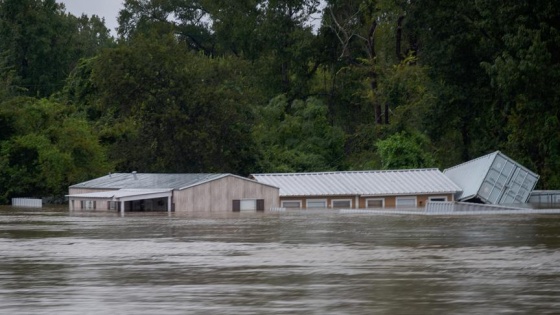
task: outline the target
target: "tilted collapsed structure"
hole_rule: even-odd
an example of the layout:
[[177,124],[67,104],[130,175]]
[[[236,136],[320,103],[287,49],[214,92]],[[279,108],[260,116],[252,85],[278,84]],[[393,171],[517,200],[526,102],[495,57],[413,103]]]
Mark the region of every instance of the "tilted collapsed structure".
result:
[[461,188],[462,192],[457,197],[457,201],[478,201],[491,204],[506,204],[523,203],[527,202],[539,178],[539,176],[499,151],[497,151],[478,158],[447,169],[443,173]]

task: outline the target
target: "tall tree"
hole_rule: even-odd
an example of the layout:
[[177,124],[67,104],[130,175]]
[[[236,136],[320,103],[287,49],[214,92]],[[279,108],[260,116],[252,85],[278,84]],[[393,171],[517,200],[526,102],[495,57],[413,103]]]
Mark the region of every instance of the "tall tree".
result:
[[306,96],[308,92],[308,82],[320,63],[314,61],[314,56],[320,52],[314,41],[315,37],[312,31],[311,22],[321,1],[317,0],[277,0],[273,1],[255,0],[244,0],[233,3],[220,0],[127,0],[119,15],[119,33],[123,39],[131,39],[138,34],[172,34],[185,43],[190,50],[201,52],[209,56],[223,56],[232,55],[249,60],[256,65],[254,74],[259,77],[263,87],[268,88],[270,98],[280,93],[287,93],[293,97]]
[[490,80],[480,63],[490,60],[500,50],[499,37],[490,34],[487,26],[481,18],[481,6],[488,6],[494,12],[501,10],[511,4],[482,1],[447,1],[431,0],[422,2],[413,2],[408,11],[406,29],[419,42],[418,59],[421,64],[428,66],[431,79],[437,83],[435,91],[436,101],[431,112],[434,123],[428,126],[428,133],[435,143],[453,142],[460,153],[460,160],[468,160],[499,146],[507,137],[501,128],[504,123],[502,119],[487,101],[492,98],[492,91],[490,87]]
[[225,172],[248,173],[252,164],[253,150],[250,131],[252,121],[251,110],[254,92],[248,79],[249,67],[244,61],[232,57],[212,58],[192,52],[185,48],[185,43],[171,35],[161,38],[139,36],[129,43],[103,53],[95,59],[91,75],[91,81],[99,101],[99,108],[115,119],[117,128],[125,127],[125,133],[113,137],[115,141],[111,150],[111,157],[117,161],[119,169],[166,172]]
[[259,171],[272,172],[292,172],[336,170],[342,168],[344,156],[343,146],[344,142],[344,134],[341,129],[330,125],[327,118],[327,107],[320,101],[314,98],[310,98],[305,101],[297,99],[291,102],[283,95],[271,100],[269,104],[261,109],[259,123],[254,126],[253,133],[260,151],[258,163]]
[[[362,99],[367,100],[372,109],[373,119],[376,124],[390,124],[390,107],[396,105],[384,102],[379,97],[379,84],[383,77],[384,70],[402,62],[412,47],[403,43],[403,36],[402,26],[405,19],[408,2],[397,0],[360,0],[348,1],[328,0],[323,15],[323,25],[322,32],[324,36],[337,43],[337,55],[334,69],[334,78],[342,84],[346,84],[344,75],[349,71],[361,76],[362,88]],[[333,84],[334,88],[338,84]]]
[[501,5],[495,1],[490,1],[485,5],[479,5],[480,18],[479,25],[483,26],[487,35],[495,39],[499,48],[493,59],[481,63],[489,75],[494,94],[490,105],[501,119],[503,131],[507,136],[502,146],[510,154],[542,175],[541,186],[547,188],[560,187],[560,93],[555,83],[560,81],[560,9],[549,1],[520,1],[503,6],[498,11],[491,7]]
[[50,100],[24,97],[11,99],[0,106],[0,120],[2,124],[2,131],[0,135],[0,193],[0,202],[4,204],[10,197],[19,196],[31,196],[35,197],[52,196],[61,197],[71,184],[104,174],[112,169],[111,164],[107,162],[104,150],[99,144],[95,133],[87,121],[75,114],[72,108]]
[[[62,88],[64,80],[80,58],[96,53],[95,47],[103,46],[109,41],[107,29],[98,18],[89,20],[85,17],[78,19],[65,13],[63,5],[57,3],[53,0],[2,0],[0,4],[0,53],[6,58],[6,62],[15,73],[13,84],[21,87],[27,90],[27,95],[45,97]],[[94,39],[85,40],[85,33],[94,34],[88,26],[94,26],[96,35]]]
[[203,1],[197,0],[125,0],[124,7],[119,13],[118,22],[119,20],[118,34],[124,39],[130,39],[139,34],[155,33],[162,34],[172,33],[183,40],[187,44],[189,48],[197,51],[201,51],[209,55],[214,54],[214,40],[210,28],[210,23],[211,19]]

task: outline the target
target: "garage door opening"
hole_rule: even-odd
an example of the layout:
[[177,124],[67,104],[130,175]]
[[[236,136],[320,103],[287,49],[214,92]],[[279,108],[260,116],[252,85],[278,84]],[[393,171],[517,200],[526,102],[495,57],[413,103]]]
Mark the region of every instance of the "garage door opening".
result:
[[264,211],[264,199],[243,199],[241,200],[233,200],[233,207],[232,207],[234,212],[238,212],[243,211],[243,212],[260,211]]

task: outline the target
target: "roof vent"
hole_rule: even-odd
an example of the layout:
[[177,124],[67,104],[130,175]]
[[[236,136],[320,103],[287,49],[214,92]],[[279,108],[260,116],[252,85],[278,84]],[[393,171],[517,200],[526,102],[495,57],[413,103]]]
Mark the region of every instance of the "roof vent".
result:
[[134,177],[135,180],[137,180],[137,173],[138,172],[134,171],[132,173]]

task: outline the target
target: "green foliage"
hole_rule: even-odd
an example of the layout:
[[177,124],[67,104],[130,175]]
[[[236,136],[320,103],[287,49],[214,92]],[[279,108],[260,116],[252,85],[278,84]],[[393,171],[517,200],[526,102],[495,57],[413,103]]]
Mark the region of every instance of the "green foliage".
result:
[[0,202],[6,202],[10,197],[19,196],[62,196],[69,185],[96,176],[103,174],[112,169],[106,158],[104,150],[99,144],[96,137],[88,123],[84,120],[73,115],[73,110],[59,103],[44,99],[38,100],[31,98],[17,98],[1,104],[0,111],[0,119],[3,123],[3,133],[0,139],[0,193]]
[[99,110],[108,114],[97,121],[112,123],[115,128],[111,131],[104,127],[106,134],[112,134],[113,141],[110,145],[110,157],[118,163],[118,169],[160,172],[225,172],[248,173],[254,162],[253,146],[250,131],[252,120],[250,106],[258,97],[247,77],[250,67],[246,62],[235,57],[211,58],[185,49],[185,44],[171,36],[155,39],[151,37],[138,36],[130,44],[106,51],[95,59],[91,72],[91,86],[95,87],[95,93]]
[[101,48],[107,46],[112,42],[107,29],[99,18],[83,16],[79,19],[64,12],[64,7],[53,0],[5,0],[0,2],[0,53],[6,60],[6,65],[14,72],[13,85],[25,89],[30,96],[46,97],[60,90],[66,77],[80,58],[94,54]]
[[194,0],[126,0],[123,4],[124,8],[119,13],[118,19],[119,23],[118,32],[122,39],[130,40],[138,36],[150,34],[157,36],[164,36],[171,33],[176,37],[181,39],[189,48],[195,51],[199,51],[209,54],[213,53],[214,40],[210,30],[208,13],[204,1]]
[[559,128],[560,92],[555,84],[560,81],[560,59],[558,53],[560,46],[560,9],[547,1],[538,1],[534,2],[522,1],[508,6],[497,14],[491,14],[489,7],[482,7],[483,19],[487,24],[490,31],[499,32],[502,39],[500,50],[494,55],[494,59],[481,63],[488,74],[493,88],[493,107],[499,108],[499,113],[503,118],[503,130],[508,136],[500,144],[510,155],[522,161],[542,176],[539,184],[544,188],[560,187],[560,164],[558,163],[560,138]]
[[392,135],[386,139],[378,141],[376,145],[378,149],[378,153],[381,158],[383,169],[403,169],[426,168],[435,167],[435,161],[431,152],[431,144],[429,140],[426,136],[417,133],[409,134],[405,132],[401,132]]
[[211,57],[236,56],[252,62],[254,67],[253,75],[268,99],[280,93],[285,93],[294,98],[307,96],[309,78],[316,70],[319,63],[315,57],[321,53],[309,24],[312,20],[311,15],[318,12],[319,0],[287,0],[279,1],[243,0],[234,2],[221,0],[126,0],[119,16],[119,33],[123,40],[132,41],[138,36],[151,37],[164,37],[170,34],[184,45],[185,49],[200,52]]
[[297,100],[289,103],[285,96],[278,96],[260,111],[259,123],[253,129],[253,134],[260,151],[259,170],[269,172],[292,172],[335,170],[341,167],[344,156],[343,146],[344,140],[344,133],[340,129],[329,125],[327,118],[327,107],[319,100],[312,98],[305,101]]

